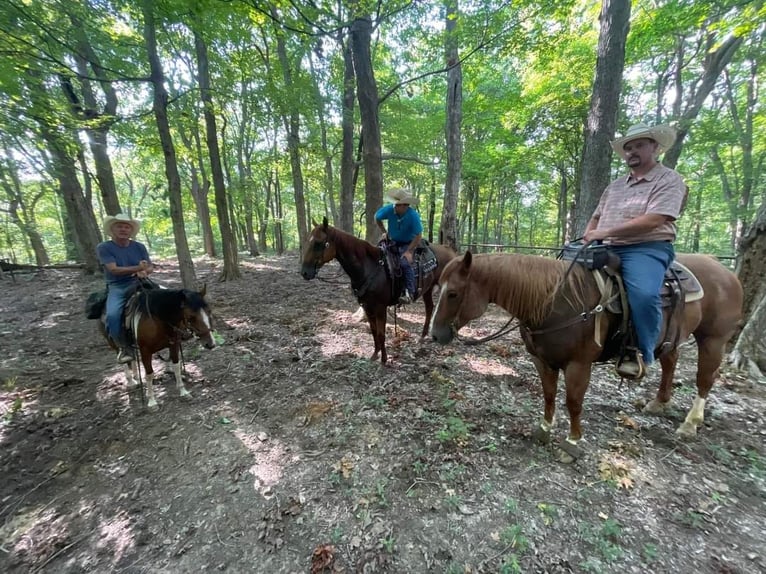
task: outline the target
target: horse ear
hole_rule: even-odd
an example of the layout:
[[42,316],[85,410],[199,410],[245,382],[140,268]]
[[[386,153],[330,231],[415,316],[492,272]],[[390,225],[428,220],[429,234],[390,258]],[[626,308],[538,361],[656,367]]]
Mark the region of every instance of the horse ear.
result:
[[462,265],[464,272],[468,272],[470,269],[472,262],[472,254],[469,249],[464,255],[463,258]]
[[311,219],[312,225],[314,228],[319,226],[319,225],[313,218],[312,216],[312,221]]
[[324,231],[326,231],[328,226],[328,220],[326,216],[323,217],[322,226]]

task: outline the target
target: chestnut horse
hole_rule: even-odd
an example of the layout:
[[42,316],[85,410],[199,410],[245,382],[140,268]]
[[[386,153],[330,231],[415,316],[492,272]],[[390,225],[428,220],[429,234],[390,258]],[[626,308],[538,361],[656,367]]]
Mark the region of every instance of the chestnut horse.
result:
[[[568,438],[561,443],[562,449],[576,459],[582,452],[577,445],[582,435],[580,421],[584,396],[590,381],[592,363],[609,359],[602,356],[608,338],[612,336],[620,321],[620,316],[610,313],[600,305],[600,295],[593,274],[578,264],[566,275],[569,262],[534,256],[511,254],[473,255],[469,252],[450,263],[440,277],[441,290],[431,327],[432,338],[441,343],[448,343],[462,326],[483,314],[489,303],[496,303],[518,319],[523,340],[541,378],[545,403],[544,416],[535,434],[541,442],[548,442],[553,425],[559,370],[564,372],[570,427]],[[696,435],[697,427],[703,423],[705,403],[721,363],[725,346],[740,322],[743,295],[741,286],[736,276],[712,257],[698,254],[679,254],[676,259],[693,272],[705,290],[702,299],[685,303],[681,320],[679,343],[694,335],[699,351],[696,382],[697,396],[685,420],[676,431],[680,435],[690,437]],[[655,414],[664,411],[671,399],[673,377],[678,357],[678,346],[671,343],[659,358],[662,369],[661,383],[656,396],[644,410]]]
[[[152,360],[154,354],[168,347],[178,390],[181,397],[186,398],[192,396],[183,384],[180,360],[181,343],[189,331],[198,337],[206,348],[211,349],[215,347],[211,331],[210,309],[205,299],[205,286],[200,292],[184,289],[139,289],[127,303],[126,308],[139,357],[144,368],[147,397],[147,407],[152,410],[158,408],[153,386],[154,374]],[[135,386],[138,373],[136,361],[125,365],[125,372],[129,389]],[[111,347],[117,350],[116,344],[106,335],[103,319],[100,323],[102,333]]]
[[[380,248],[329,225],[326,217],[321,224],[316,224],[310,235],[302,259],[301,273],[305,280],[314,279],[320,267],[336,258],[343,269],[350,278],[352,287],[360,305],[364,308],[374,340],[374,352],[370,359],[377,360],[378,356],[384,365],[387,361],[387,354],[385,346],[385,333],[387,317],[387,307],[397,304],[398,296],[385,269]],[[437,257],[437,266],[433,271],[418,279],[426,313],[425,322],[421,336],[426,337],[434,305],[432,292],[445,266],[456,254],[447,246],[433,244],[429,245]]]

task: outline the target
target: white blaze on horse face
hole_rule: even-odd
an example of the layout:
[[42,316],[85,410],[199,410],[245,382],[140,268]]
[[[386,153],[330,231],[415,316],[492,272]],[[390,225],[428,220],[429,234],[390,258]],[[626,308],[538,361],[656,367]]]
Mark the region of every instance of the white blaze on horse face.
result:
[[435,319],[438,315],[440,309],[441,303],[443,296],[447,291],[448,287],[448,282],[445,282],[441,287],[440,285],[438,300],[437,298],[437,303],[432,315],[431,320],[429,327],[429,333],[432,334]]
[[203,323],[207,328],[209,331],[212,330],[211,322],[209,317],[205,310],[201,308],[200,312],[202,319]]

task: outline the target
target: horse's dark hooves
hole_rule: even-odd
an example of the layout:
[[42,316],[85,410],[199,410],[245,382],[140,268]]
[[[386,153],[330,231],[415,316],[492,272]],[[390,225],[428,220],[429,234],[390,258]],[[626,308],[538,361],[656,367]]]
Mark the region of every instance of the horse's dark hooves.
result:
[[560,457],[559,456],[561,462],[567,464],[571,463],[580,458],[585,454],[585,450],[579,444],[574,444],[564,438],[558,445],[561,450]]

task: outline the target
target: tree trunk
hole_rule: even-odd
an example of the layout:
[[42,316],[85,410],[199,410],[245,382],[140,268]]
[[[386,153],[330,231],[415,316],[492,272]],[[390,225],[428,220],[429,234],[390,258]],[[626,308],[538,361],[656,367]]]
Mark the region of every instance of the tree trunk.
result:
[[357,97],[359,102],[363,139],[363,162],[365,174],[365,238],[373,244],[380,233],[373,215],[383,202],[383,188],[381,138],[378,114],[378,91],[373,69],[370,50],[372,23],[369,16],[356,15],[351,26],[351,41],[353,60],[357,86]]
[[600,18],[601,25],[599,37],[596,69],[588,117],[586,122],[582,166],[582,178],[579,196],[575,209],[574,224],[575,236],[583,235],[586,226],[597,206],[601,195],[610,181],[610,165],[612,154],[610,140],[614,138],[624,64],[626,39],[628,34],[631,5],[630,0],[603,0]]
[[[457,219],[456,214],[462,167],[462,143],[461,136],[462,114],[462,68],[459,61],[457,23],[459,12],[458,0],[446,0],[445,4],[446,12],[446,28],[445,37],[446,59],[448,70],[446,106],[446,125],[445,129],[447,158],[447,170],[445,184],[445,190],[441,223],[441,236],[444,243],[457,251],[459,247],[459,239],[457,235]],[[478,206],[474,205],[475,212]]]
[[194,35],[198,69],[198,81],[200,88],[200,97],[202,101],[206,130],[206,139],[214,190],[217,216],[222,243],[222,251],[224,263],[223,269],[219,277],[220,282],[241,278],[241,274],[238,266],[238,252],[237,243],[233,234],[229,213],[227,196],[219,149],[214,108],[211,92],[207,46],[199,32],[195,30]]
[[355,82],[354,67],[350,41],[343,42],[342,35],[339,42],[343,50],[344,72],[344,82],[342,104],[342,145],[340,173],[340,220],[339,225],[341,229],[350,233],[354,233],[354,158],[354,103],[355,93],[354,86]]
[[755,306],[759,302],[764,276],[766,272],[766,200],[759,207],[755,220],[746,233],[739,245],[736,269],[737,274],[743,286],[744,292],[743,313],[746,321],[749,321],[749,316]]
[[153,109],[164,157],[166,178],[168,182],[170,213],[173,225],[175,245],[183,287],[196,290],[197,284],[194,266],[188,246],[184,224],[181,183],[176,158],[175,149],[170,131],[167,114],[167,104],[168,96],[164,86],[164,74],[157,50],[156,35],[156,26],[153,12],[154,0],[142,0],[142,9],[144,17],[144,34],[151,71],[150,81],[153,87]]
[[762,289],[759,299],[739,336],[730,356],[729,361],[739,368],[746,371],[753,379],[765,382],[766,372],[766,339],[762,336],[766,329],[766,289]]

